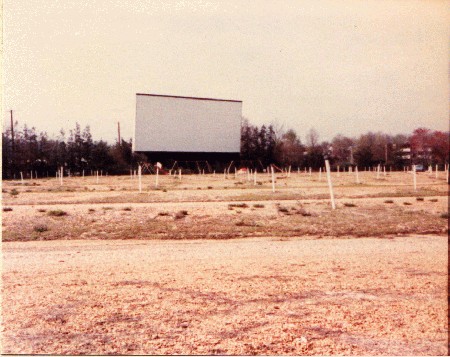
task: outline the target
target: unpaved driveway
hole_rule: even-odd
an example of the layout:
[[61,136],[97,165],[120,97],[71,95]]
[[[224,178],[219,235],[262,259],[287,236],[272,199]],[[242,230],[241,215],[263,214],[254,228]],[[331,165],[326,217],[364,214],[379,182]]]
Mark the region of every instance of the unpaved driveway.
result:
[[203,240],[177,241],[52,241],[3,243],[3,353],[98,354],[299,354],[442,355],[447,353],[447,237],[428,235],[389,239],[365,238],[337,239],[258,238],[222,241]]

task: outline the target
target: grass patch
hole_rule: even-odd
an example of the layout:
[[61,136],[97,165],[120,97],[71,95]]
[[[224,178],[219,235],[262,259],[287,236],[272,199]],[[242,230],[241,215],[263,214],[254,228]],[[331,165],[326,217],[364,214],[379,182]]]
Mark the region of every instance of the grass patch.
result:
[[248,204],[244,203],[237,203],[235,204],[228,204],[228,209],[231,210],[234,208],[247,208],[249,207]]
[[170,214],[169,213],[164,211],[165,212],[160,212],[159,211],[158,216],[169,216]]
[[39,209],[36,211],[43,213],[47,211],[46,209],[41,209],[43,208]]
[[103,210],[111,210],[114,208],[112,207],[102,207]]
[[57,210],[52,210],[48,211],[47,215],[48,214],[50,216],[58,217],[62,216],[66,216],[67,214],[68,213],[64,211],[59,209]]
[[430,199],[430,202],[438,202],[438,199],[434,198],[435,199]]
[[91,208],[90,209],[89,207],[88,212],[95,212],[95,209]]
[[11,196],[16,196],[20,193],[19,192],[18,190],[14,188],[14,189],[11,190],[10,193]]
[[448,219],[449,217],[449,213],[447,212],[445,212],[441,214],[440,217],[441,218]]
[[43,224],[38,224],[40,225],[35,225],[33,228],[34,231],[40,233],[44,232],[49,230],[47,226]]
[[395,202],[392,200],[385,200],[384,203],[389,204],[391,204]]
[[352,203],[346,203],[348,202],[344,203],[344,206],[347,207],[356,207],[356,205]]
[[256,208],[263,208],[266,206],[262,204],[254,204],[253,207]]
[[3,212],[7,212],[12,211],[14,210],[10,207],[4,207],[3,210]]
[[404,205],[412,205],[412,203],[408,202],[403,202]]
[[279,211],[277,212],[285,213],[289,213],[289,209],[285,207],[281,206],[278,206],[277,210]]
[[209,190],[214,188],[212,186],[208,186],[207,189]]
[[123,210],[126,211],[130,211],[133,209],[130,207],[124,207]]
[[424,198],[422,197],[417,197],[416,200],[419,201],[424,201]]

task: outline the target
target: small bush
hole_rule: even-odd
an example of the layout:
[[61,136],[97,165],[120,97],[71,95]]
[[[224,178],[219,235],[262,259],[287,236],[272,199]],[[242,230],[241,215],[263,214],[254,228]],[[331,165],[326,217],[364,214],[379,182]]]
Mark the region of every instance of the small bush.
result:
[[197,190],[201,190],[201,187],[197,187]]
[[278,207],[278,212],[287,213],[289,212],[288,208],[281,206]]
[[395,202],[392,200],[385,200],[384,203],[391,204]]
[[47,211],[46,209],[39,209],[36,211],[43,213]]
[[441,218],[448,219],[449,217],[449,213],[447,212],[445,212],[441,214],[440,217]]
[[412,205],[412,203],[407,202],[403,202],[404,205]]
[[159,212],[158,215],[161,216],[168,216],[171,215],[167,212]]
[[95,212],[95,209],[91,208],[90,209],[89,207],[88,212]]
[[167,192],[167,189],[162,189],[162,192]]
[[262,204],[254,204],[253,207],[256,208],[263,208],[266,206]]
[[124,207],[123,210],[126,211],[130,211],[133,209],[130,207]]
[[344,203],[344,206],[347,207],[356,207],[356,205],[352,203],[346,203],[348,202]]
[[11,196],[16,196],[20,193],[19,192],[18,190],[14,188],[14,189],[11,190],[10,193]]
[[58,209],[59,210],[52,210],[48,211],[47,215],[48,214],[50,216],[60,217],[61,216],[66,216],[67,214],[68,213],[62,210]]
[[6,189],[2,189],[2,193],[7,193],[8,191]]
[[181,219],[185,217],[187,214],[188,216],[188,212],[185,210],[180,210],[182,211],[178,211],[175,215],[174,218],[177,219]]
[[4,207],[3,210],[3,212],[7,212],[12,211],[14,210],[10,207]]
[[234,224],[237,226],[246,226],[247,224],[242,220],[239,221]]
[[110,207],[102,207],[103,210],[111,210],[114,208]]
[[424,201],[424,198],[422,197],[417,197],[416,200],[419,201]]
[[438,202],[438,199],[434,198],[435,199],[430,199],[430,202]]
[[33,230],[36,232],[41,233],[47,231],[48,231],[48,227],[47,226],[43,224],[39,224],[39,225],[34,226]]
[[209,190],[214,188],[212,186],[208,186],[207,189],[209,189]]

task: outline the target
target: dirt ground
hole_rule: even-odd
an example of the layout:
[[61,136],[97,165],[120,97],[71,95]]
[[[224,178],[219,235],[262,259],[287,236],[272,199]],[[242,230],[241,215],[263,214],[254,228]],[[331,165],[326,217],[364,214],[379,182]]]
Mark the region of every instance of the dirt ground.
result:
[[272,193],[270,177],[259,173],[256,183],[245,175],[224,179],[223,175],[161,176],[155,188],[155,176],[143,176],[143,193],[138,192],[137,179],[129,177],[73,178],[64,178],[63,186],[54,178],[3,182],[2,255],[2,339],[3,353],[99,354],[251,354],[326,355],[330,354],[363,355],[445,355],[447,351],[448,186],[442,171],[438,176],[419,172],[415,191],[411,173],[388,173],[377,178],[373,172],[360,172],[361,184],[356,184],[354,173],[333,173],[337,210],[331,209],[325,175],[298,173],[277,175],[276,192]]

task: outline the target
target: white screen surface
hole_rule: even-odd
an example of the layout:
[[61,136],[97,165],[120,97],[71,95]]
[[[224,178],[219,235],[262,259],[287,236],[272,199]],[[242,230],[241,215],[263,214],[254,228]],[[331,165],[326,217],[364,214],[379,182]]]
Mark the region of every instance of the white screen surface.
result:
[[143,151],[150,152],[154,151],[173,152],[209,152],[240,153],[240,141],[242,106],[242,101],[237,101],[180,97],[143,94],[137,94],[134,145],[134,151]]

